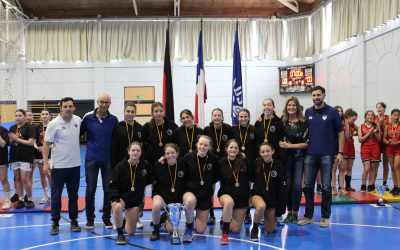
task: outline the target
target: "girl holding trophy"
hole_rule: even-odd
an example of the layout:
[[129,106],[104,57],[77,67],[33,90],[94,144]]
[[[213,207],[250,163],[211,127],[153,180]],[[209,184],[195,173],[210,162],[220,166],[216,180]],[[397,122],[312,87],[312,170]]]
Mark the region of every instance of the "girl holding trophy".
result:
[[240,153],[238,140],[232,139],[226,143],[225,149],[227,156],[221,159],[218,163],[218,171],[220,178],[220,188],[218,192],[218,195],[220,203],[223,208],[222,215],[223,233],[220,242],[222,244],[229,244],[229,231],[235,233],[239,233],[243,223],[246,211],[249,206],[250,191],[249,184],[248,171],[249,165],[247,159]]
[[164,152],[165,157],[163,160],[164,163],[158,163],[154,166],[152,171],[153,179],[152,201],[153,203],[152,214],[152,218],[154,229],[150,237],[150,240],[158,240],[160,237],[159,229],[161,223],[165,222],[167,231],[171,234],[173,229],[171,223],[167,219],[166,213],[162,214],[160,222],[160,212],[163,207],[171,203],[182,203],[182,198],[184,191],[184,182],[185,174],[182,161],[178,160],[179,150],[178,146],[172,143],[168,143],[165,145]]
[[214,191],[212,186],[218,181],[217,174],[217,157],[211,154],[210,150],[212,147],[212,140],[209,136],[201,135],[196,145],[198,149],[185,155],[182,160],[185,168],[185,192],[183,196],[183,201],[185,205],[186,221],[186,229],[182,241],[188,243],[192,241],[193,234],[194,214],[194,209],[196,209],[196,221],[195,228],[198,233],[203,233],[207,225],[207,218],[213,203],[212,199]]
[[125,208],[126,220],[125,230],[128,235],[133,235],[136,230],[136,226],[139,216],[139,207],[143,200],[144,196],[145,187],[152,183],[151,172],[151,165],[147,161],[141,160],[142,148],[140,142],[135,141],[130,144],[128,151],[129,159],[121,161],[113,168],[111,182],[110,180],[109,192],[112,208],[115,226],[116,226],[118,234],[116,244],[126,244],[126,240],[123,231],[123,213]]

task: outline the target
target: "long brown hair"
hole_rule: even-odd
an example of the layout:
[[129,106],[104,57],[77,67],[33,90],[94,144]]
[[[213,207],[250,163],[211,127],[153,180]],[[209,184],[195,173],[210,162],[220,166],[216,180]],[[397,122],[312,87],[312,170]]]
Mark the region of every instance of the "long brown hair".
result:
[[289,119],[289,115],[287,111],[287,107],[290,101],[293,101],[297,107],[296,116],[300,121],[300,122],[304,122],[305,120],[300,103],[297,97],[294,96],[290,96],[286,101],[284,108],[282,112],[282,121],[288,121]]
[[[236,158],[233,166],[232,167],[233,170],[236,174],[240,172],[241,171],[246,170],[247,160],[244,156],[243,158],[242,152],[241,154],[239,150],[239,152],[236,156]],[[225,145],[225,149],[227,149],[231,143],[236,143],[239,148],[239,144],[238,140],[234,139],[230,139],[230,141],[229,139]],[[227,156],[227,160],[229,160],[228,158]]]
[[[160,107],[165,111],[164,105],[160,102],[154,102],[151,106],[151,110],[152,116],[154,111],[154,110],[156,107]],[[155,120],[154,117],[152,117],[149,123],[150,124],[150,128],[153,129],[154,129],[156,122],[155,124]]]

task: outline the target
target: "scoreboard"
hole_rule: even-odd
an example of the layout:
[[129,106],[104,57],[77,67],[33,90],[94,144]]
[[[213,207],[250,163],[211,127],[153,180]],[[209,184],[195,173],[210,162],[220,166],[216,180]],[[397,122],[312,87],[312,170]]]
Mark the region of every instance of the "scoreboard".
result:
[[293,93],[310,92],[315,85],[314,72],[314,64],[307,65],[303,65],[284,67],[279,67],[279,85],[281,94],[289,93]]

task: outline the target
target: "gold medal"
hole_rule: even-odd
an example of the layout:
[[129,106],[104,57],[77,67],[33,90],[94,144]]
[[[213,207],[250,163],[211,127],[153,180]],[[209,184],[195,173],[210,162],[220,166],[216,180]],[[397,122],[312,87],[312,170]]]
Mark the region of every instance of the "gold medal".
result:
[[204,185],[204,181],[201,180],[200,183],[201,187],[202,186]]
[[161,142],[158,144],[161,148],[163,145],[163,143]]
[[194,151],[191,149],[189,149],[190,154],[192,152]]
[[175,188],[171,188],[171,192],[174,193],[175,192]]
[[216,152],[220,152],[221,151],[219,147],[218,149],[217,147]]
[[244,152],[246,148],[245,147],[245,146],[242,146],[241,148]]
[[131,191],[134,192],[135,191],[135,187],[131,187]]
[[239,183],[237,181],[235,184],[235,187],[239,187]]

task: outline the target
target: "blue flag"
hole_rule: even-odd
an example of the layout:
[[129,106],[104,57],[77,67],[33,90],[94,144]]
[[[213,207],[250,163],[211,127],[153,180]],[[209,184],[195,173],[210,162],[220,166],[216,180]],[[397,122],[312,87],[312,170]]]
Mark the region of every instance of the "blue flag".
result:
[[243,95],[242,82],[241,63],[239,43],[238,34],[238,29],[236,28],[234,45],[233,64],[233,71],[232,94],[232,100],[231,111],[232,125],[237,125],[238,123],[238,114],[240,109],[243,108]]

